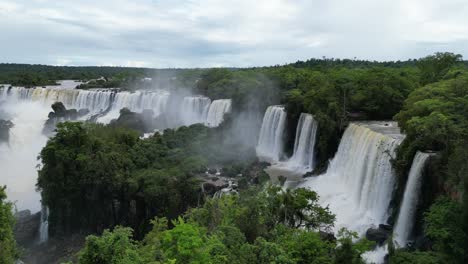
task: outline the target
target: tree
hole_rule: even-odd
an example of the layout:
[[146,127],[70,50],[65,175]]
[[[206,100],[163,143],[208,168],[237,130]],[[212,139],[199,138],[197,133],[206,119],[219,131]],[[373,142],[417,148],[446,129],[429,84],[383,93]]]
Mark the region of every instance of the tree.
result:
[[132,231],[130,228],[116,227],[113,231],[105,230],[102,235],[99,237],[92,235],[87,237],[84,248],[79,253],[79,263],[82,264],[144,264],[149,263],[143,259],[137,250],[137,243],[132,238]]
[[428,56],[417,61],[417,66],[421,72],[421,84],[425,85],[431,83],[441,80],[451,67],[462,60],[462,56],[460,54],[456,54],[448,52],[438,52],[433,55]]
[[7,197],[5,192],[6,186],[2,186],[4,187],[0,187],[0,264],[9,264],[13,263],[17,257],[17,253],[16,244],[13,234],[14,218],[12,214],[12,204],[6,201]]
[[455,262],[461,263],[466,253],[466,248],[464,248],[466,236],[468,235],[464,231],[462,208],[460,204],[447,198],[442,197],[437,200],[436,201],[425,214],[425,232],[428,237],[433,240],[435,250],[442,253],[447,256],[447,258]]

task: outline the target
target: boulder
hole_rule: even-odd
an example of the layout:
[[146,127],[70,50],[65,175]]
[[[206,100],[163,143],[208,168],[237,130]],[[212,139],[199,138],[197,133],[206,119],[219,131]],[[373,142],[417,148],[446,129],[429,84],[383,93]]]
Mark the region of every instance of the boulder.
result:
[[371,241],[373,241],[380,245],[382,245],[387,239],[390,235],[392,230],[388,231],[387,228],[388,227],[382,228],[378,227],[380,228],[369,228],[366,232],[366,238]]

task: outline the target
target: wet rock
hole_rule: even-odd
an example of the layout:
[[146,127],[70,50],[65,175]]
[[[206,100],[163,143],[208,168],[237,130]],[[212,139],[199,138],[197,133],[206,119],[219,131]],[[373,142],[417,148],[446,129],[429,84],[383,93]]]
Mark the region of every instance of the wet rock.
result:
[[8,120],[4,120],[0,119],[0,143],[3,142],[8,142],[9,140],[9,133],[10,129],[15,125],[10,121]]
[[391,230],[392,229],[388,230],[388,227],[384,225],[386,227],[382,228],[379,225],[379,228],[369,228],[366,232],[366,238],[371,241],[373,241],[381,245],[385,242],[390,235],[391,234]]
[[48,113],[48,119],[45,123],[43,130],[44,135],[51,135],[55,129],[57,124],[61,122],[77,120],[79,118],[89,113],[89,109],[80,109],[79,111],[75,109],[67,109],[61,102],[57,102],[51,105],[53,112]]
[[18,212],[15,214],[16,222],[14,229],[15,238],[18,244],[23,247],[26,247],[36,242],[39,235],[40,221],[40,216],[41,218],[40,212],[33,214],[28,210]]
[[145,122],[145,118],[143,114],[138,113],[130,111],[128,108],[124,108],[120,110],[120,114],[119,118],[116,119],[111,121],[110,125],[113,126],[120,127],[124,127],[136,130],[143,133],[145,132],[149,132],[149,128],[146,126]]

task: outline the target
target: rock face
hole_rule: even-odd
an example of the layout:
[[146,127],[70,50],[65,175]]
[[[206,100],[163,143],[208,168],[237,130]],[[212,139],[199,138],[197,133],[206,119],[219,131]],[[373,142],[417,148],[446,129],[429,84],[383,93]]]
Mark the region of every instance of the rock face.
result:
[[9,140],[9,134],[10,128],[12,128],[14,126],[12,122],[8,120],[4,120],[0,119],[0,143],[3,142],[8,142]]
[[369,228],[366,232],[366,238],[371,241],[373,241],[380,245],[382,245],[387,239],[390,235],[392,231],[392,227],[388,225],[384,225],[382,224],[377,228]]
[[119,118],[111,121],[112,126],[124,127],[136,130],[143,133],[150,131],[150,125],[148,125],[151,121],[153,114],[153,110],[144,110],[142,114],[133,112],[126,108],[120,109],[120,114]]
[[61,102],[57,102],[51,105],[53,112],[49,112],[48,119],[45,123],[43,131],[44,135],[51,135],[55,129],[57,124],[60,122],[76,120],[81,117],[89,113],[89,109],[78,109],[80,110],[72,109],[67,110],[65,106]]
[[14,230],[15,238],[18,244],[23,247],[27,247],[37,242],[40,224],[40,212],[33,214],[28,210],[18,212],[15,214],[16,222]]

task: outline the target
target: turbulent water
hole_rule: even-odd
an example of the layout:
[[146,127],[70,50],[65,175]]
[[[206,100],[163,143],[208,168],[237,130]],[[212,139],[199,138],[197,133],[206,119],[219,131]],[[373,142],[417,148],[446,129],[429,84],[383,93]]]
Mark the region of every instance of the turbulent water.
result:
[[53,86],[32,88],[0,86],[0,118],[10,120],[14,123],[14,127],[10,129],[10,143],[0,143],[0,185],[7,185],[7,193],[10,200],[16,201],[16,205],[19,210],[28,209],[35,211],[40,211],[40,195],[34,190],[37,177],[38,154],[47,141],[47,137],[42,134],[42,129],[54,102],[62,102],[67,109],[88,109],[90,113],[81,119],[86,119],[98,114],[97,122],[108,123],[112,120],[119,117],[120,110],[125,107],[134,112],[140,113],[146,110],[152,110],[155,118],[162,116],[171,121],[170,125],[165,124],[157,129],[202,123],[208,126],[218,126],[223,120],[225,114],[231,111],[231,99],[216,100],[212,102],[209,98],[198,96],[184,96],[174,93],[170,90],[156,89],[149,91],[126,92],[113,89],[98,89],[86,90],[74,89],[79,83],[72,81],[64,81],[58,86]]
[[330,164],[326,173],[316,177],[311,177],[301,186],[313,189],[320,195],[320,201],[322,205],[329,205],[330,209],[337,216],[335,227],[337,231],[342,227],[346,227],[363,235],[368,227],[386,222],[389,204],[395,183],[395,177],[390,160],[395,154],[395,150],[403,138],[395,122],[368,122],[366,123],[351,123],[344,133],[337,152]]
[[318,124],[312,115],[308,114],[302,113],[299,120],[296,131],[296,135],[295,139],[293,156],[289,159],[286,165],[293,170],[304,172],[310,171],[314,169],[315,163],[314,165],[315,159],[314,154],[315,150],[315,146],[316,136]]
[[410,170],[405,189],[403,198],[395,228],[393,233],[394,237],[394,241],[397,247],[406,247],[411,235],[413,229],[417,207],[421,190],[422,179],[421,179],[424,168],[429,158],[433,154],[420,152],[418,151],[415,156]]
[[279,161],[283,151],[283,136],[285,127],[286,119],[286,113],[283,106],[269,106],[266,111],[263,120],[256,149],[257,155],[262,160],[275,162]]
[[25,209],[30,209],[34,211],[40,211],[40,196],[35,190],[35,185],[37,177],[37,155],[45,144],[47,139],[42,133],[43,126],[49,112],[48,108],[41,103],[28,101],[12,101],[7,104],[2,106],[1,110],[11,117],[14,127],[10,129],[10,139],[9,143],[0,143],[0,185],[6,185],[8,198],[15,203],[16,208],[20,210]]

